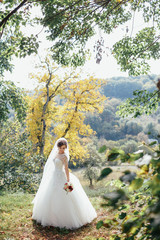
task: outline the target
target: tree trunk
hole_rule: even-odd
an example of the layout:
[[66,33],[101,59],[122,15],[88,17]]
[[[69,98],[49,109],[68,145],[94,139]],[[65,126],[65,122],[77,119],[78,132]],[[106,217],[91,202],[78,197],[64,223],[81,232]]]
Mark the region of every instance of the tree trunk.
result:
[[42,120],[43,124],[42,136],[40,144],[40,155],[44,155],[44,150],[45,142],[45,138],[46,124],[44,119]]
[[77,101],[76,104],[73,115],[71,120],[68,124],[67,128],[66,128],[62,137],[65,137],[67,133],[70,129],[71,127],[71,123],[73,119],[76,112],[78,112],[78,107],[79,101]]
[[89,187],[93,189],[94,188],[93,183],[93,179],[91,178],[89,178],[90,183]]
[[64,84],[71,76],[71,75],[64,80],[64,81],[57,85],[57,87],[55,89],[54,94],[53,92],[50,96],[49,85],[52,79],[52,72],[49,68],[49,66],[46,61],[47,67],[48,65],[49,78],[46,84],[47,96],[46,96],[47,98],[45,104],[43,105],[43,109],[41,118],[42,124],[42,136],[40,140],[39,139],[40,155],[44,155],[45,138],[46,128],[45,116],[47,107],[49,103],[56,95],[56,93],[62,84]]

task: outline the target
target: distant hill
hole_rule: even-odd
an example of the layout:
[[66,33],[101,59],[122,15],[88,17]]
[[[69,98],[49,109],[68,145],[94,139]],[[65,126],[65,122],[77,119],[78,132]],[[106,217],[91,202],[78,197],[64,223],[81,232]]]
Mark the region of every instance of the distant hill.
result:
[[102,89],[102,93],[107,97],[114,98],[118,98],[122,100],[126,99],[127,98],[132,98],[133,96],[133,91],[136,90],[140,90],[145,89],[151,92],[156,89],[156,87],[155,83],[157,80],[158,75],[149,75],[151,76],[145,75],[141,75],[143,76],[139,76],[131,77],[133,76],[127,77],[115,77],[108,79],[106,79],[106,84]]
[[145,124],[141,117],[134,119],[123,119],[116,115],[117,107],[119,105],[128,98],[133,98],[133,90],[147,90],[150,92],[156,89],[156,84],[158,76],[156,75],[152,75],[148,76],[126,77],[114,77],[106,80],[106,85],[101,88],[101,93],[110,98],[108,99],[101,114],[89,114],[91,113],[86,114],[85,124],[89,124],[94,131],[96,131],[97,138],[103,138],[107,140],[118,141],[124,140],[128,141],[128,139],[136,141],[144,141],[147,137],[147,132],[152,132],[150,137],[157,138],[158,133],[157,129],[159,128],[159,122],[154,119],[158,119],[158,113],[160,117],[160,110],[155,113],[155,116],[151,116],[145,119]]

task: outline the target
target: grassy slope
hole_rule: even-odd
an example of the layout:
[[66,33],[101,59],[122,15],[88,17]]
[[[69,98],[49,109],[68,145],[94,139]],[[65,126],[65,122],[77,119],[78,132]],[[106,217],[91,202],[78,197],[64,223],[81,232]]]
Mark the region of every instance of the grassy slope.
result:
[[[107,191],[104,186],[107,180],[106,178],[101,182],[96,183],[94,189],[89,189],[86,181],[82,177],[81,171],[76,171],[78,172],[73,172],[79,179],[91,202],[95,208],[97,212],[98,217],[90,223],[76,230],[69,230],[56,228],[52,226],[50,227],[43,227],[39,224],[38,224],[31,218],[33,205],[31,203],[32,199],[33,201],[34,194],[30,194],[16,193],[12,194],[5,192],[6,193],[1,193],[0,198],[0,239],[9,239],[7,240],[23,239],[27,240],[31,239],[44,240],[55,239],[59,240],[63,239],[76,240],[84,239],[85,240],[95,240],[101,237],[101,239],[108,239],[112,229],[112,234],[116,234],[119,230],[116,226],[109,230],[108,228],[103,227],[98,230],[96,228],[96,224],[99,220],[112,219],[114,215],[114,211],[109,208],[102,208],[100,205],[103,201],[100,195]],[[117,172],[108,178],[116,178],[120,173],[117,176]]]

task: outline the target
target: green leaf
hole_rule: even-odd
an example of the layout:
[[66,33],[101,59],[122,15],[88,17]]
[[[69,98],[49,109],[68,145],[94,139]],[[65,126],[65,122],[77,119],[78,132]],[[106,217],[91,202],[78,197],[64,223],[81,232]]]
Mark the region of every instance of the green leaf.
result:
[[139,153],[133,154],[135,153],[128,154],[130,155],[130,159],[128,160],[132,161],[135,161],[142,157],[143,157],[144,153],[143,155],[143,152]]
[[139,189],[142,185],[144,180],[141,178],[138,178],[134,179],[131,183],[129,187],[130,190],[135,190]]
[[158,141],[154,141],[150,143],[149,146],[151,146],[158,143],[156,142]]
[[123,212],[119,215],[119,219],[124,219],[125,218],[127,214],[124,212]]
[[112,169],[110,168],[104,168],[101,172],[100,176],[98,177],[97,181],[101,180],[105,177],[109,175],[112,171]]
[[97,230],[98,229],[102,227],[103,225],[103,221],[101,219],[96,225]]
[[121,156],[120,155],[124,156],[125,154],[125,152],[123,150],[114,148],[110,151],[110,154],[108,156],[108,161],[113,161],[117,159],[117,157]]
[[112,154],[108,155],[108,161],[111,161],[116,160],[119,155],[119,153],[110,153]]
[[98,152],[101,153],[105,152],[107,148],[106,145],[103,145],[103,146],[99,148]]
[[127,222],[126,220],[122,226],[123,233],[127,233],[130,232],[130,231],[135,224],[137,223],[138,219],[137,217],[136,217],[132,219],[128,219]]

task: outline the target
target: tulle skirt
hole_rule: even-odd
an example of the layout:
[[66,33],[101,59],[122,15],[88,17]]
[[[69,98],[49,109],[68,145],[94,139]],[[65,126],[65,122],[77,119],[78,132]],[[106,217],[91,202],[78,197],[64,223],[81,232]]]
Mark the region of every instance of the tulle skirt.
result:
[[40,194],[34,203],[33,210],[32,219],[36,220],[39,224],[40,222],[42,226],[53,226],[63,228],[71,229],[75,229],[80,227],[90,222],[97,217],[97,214],[89,199],[84,190],[79,180],[75,175],[70,172],[69,174],[70,178],[70,182],[73,184],[73,188],[72,192],[66,192],[63,188],[66,181],[66,176],[64,171],[60,170],[55,170],[53,175],[50,180],[48,185],[44,192]]

